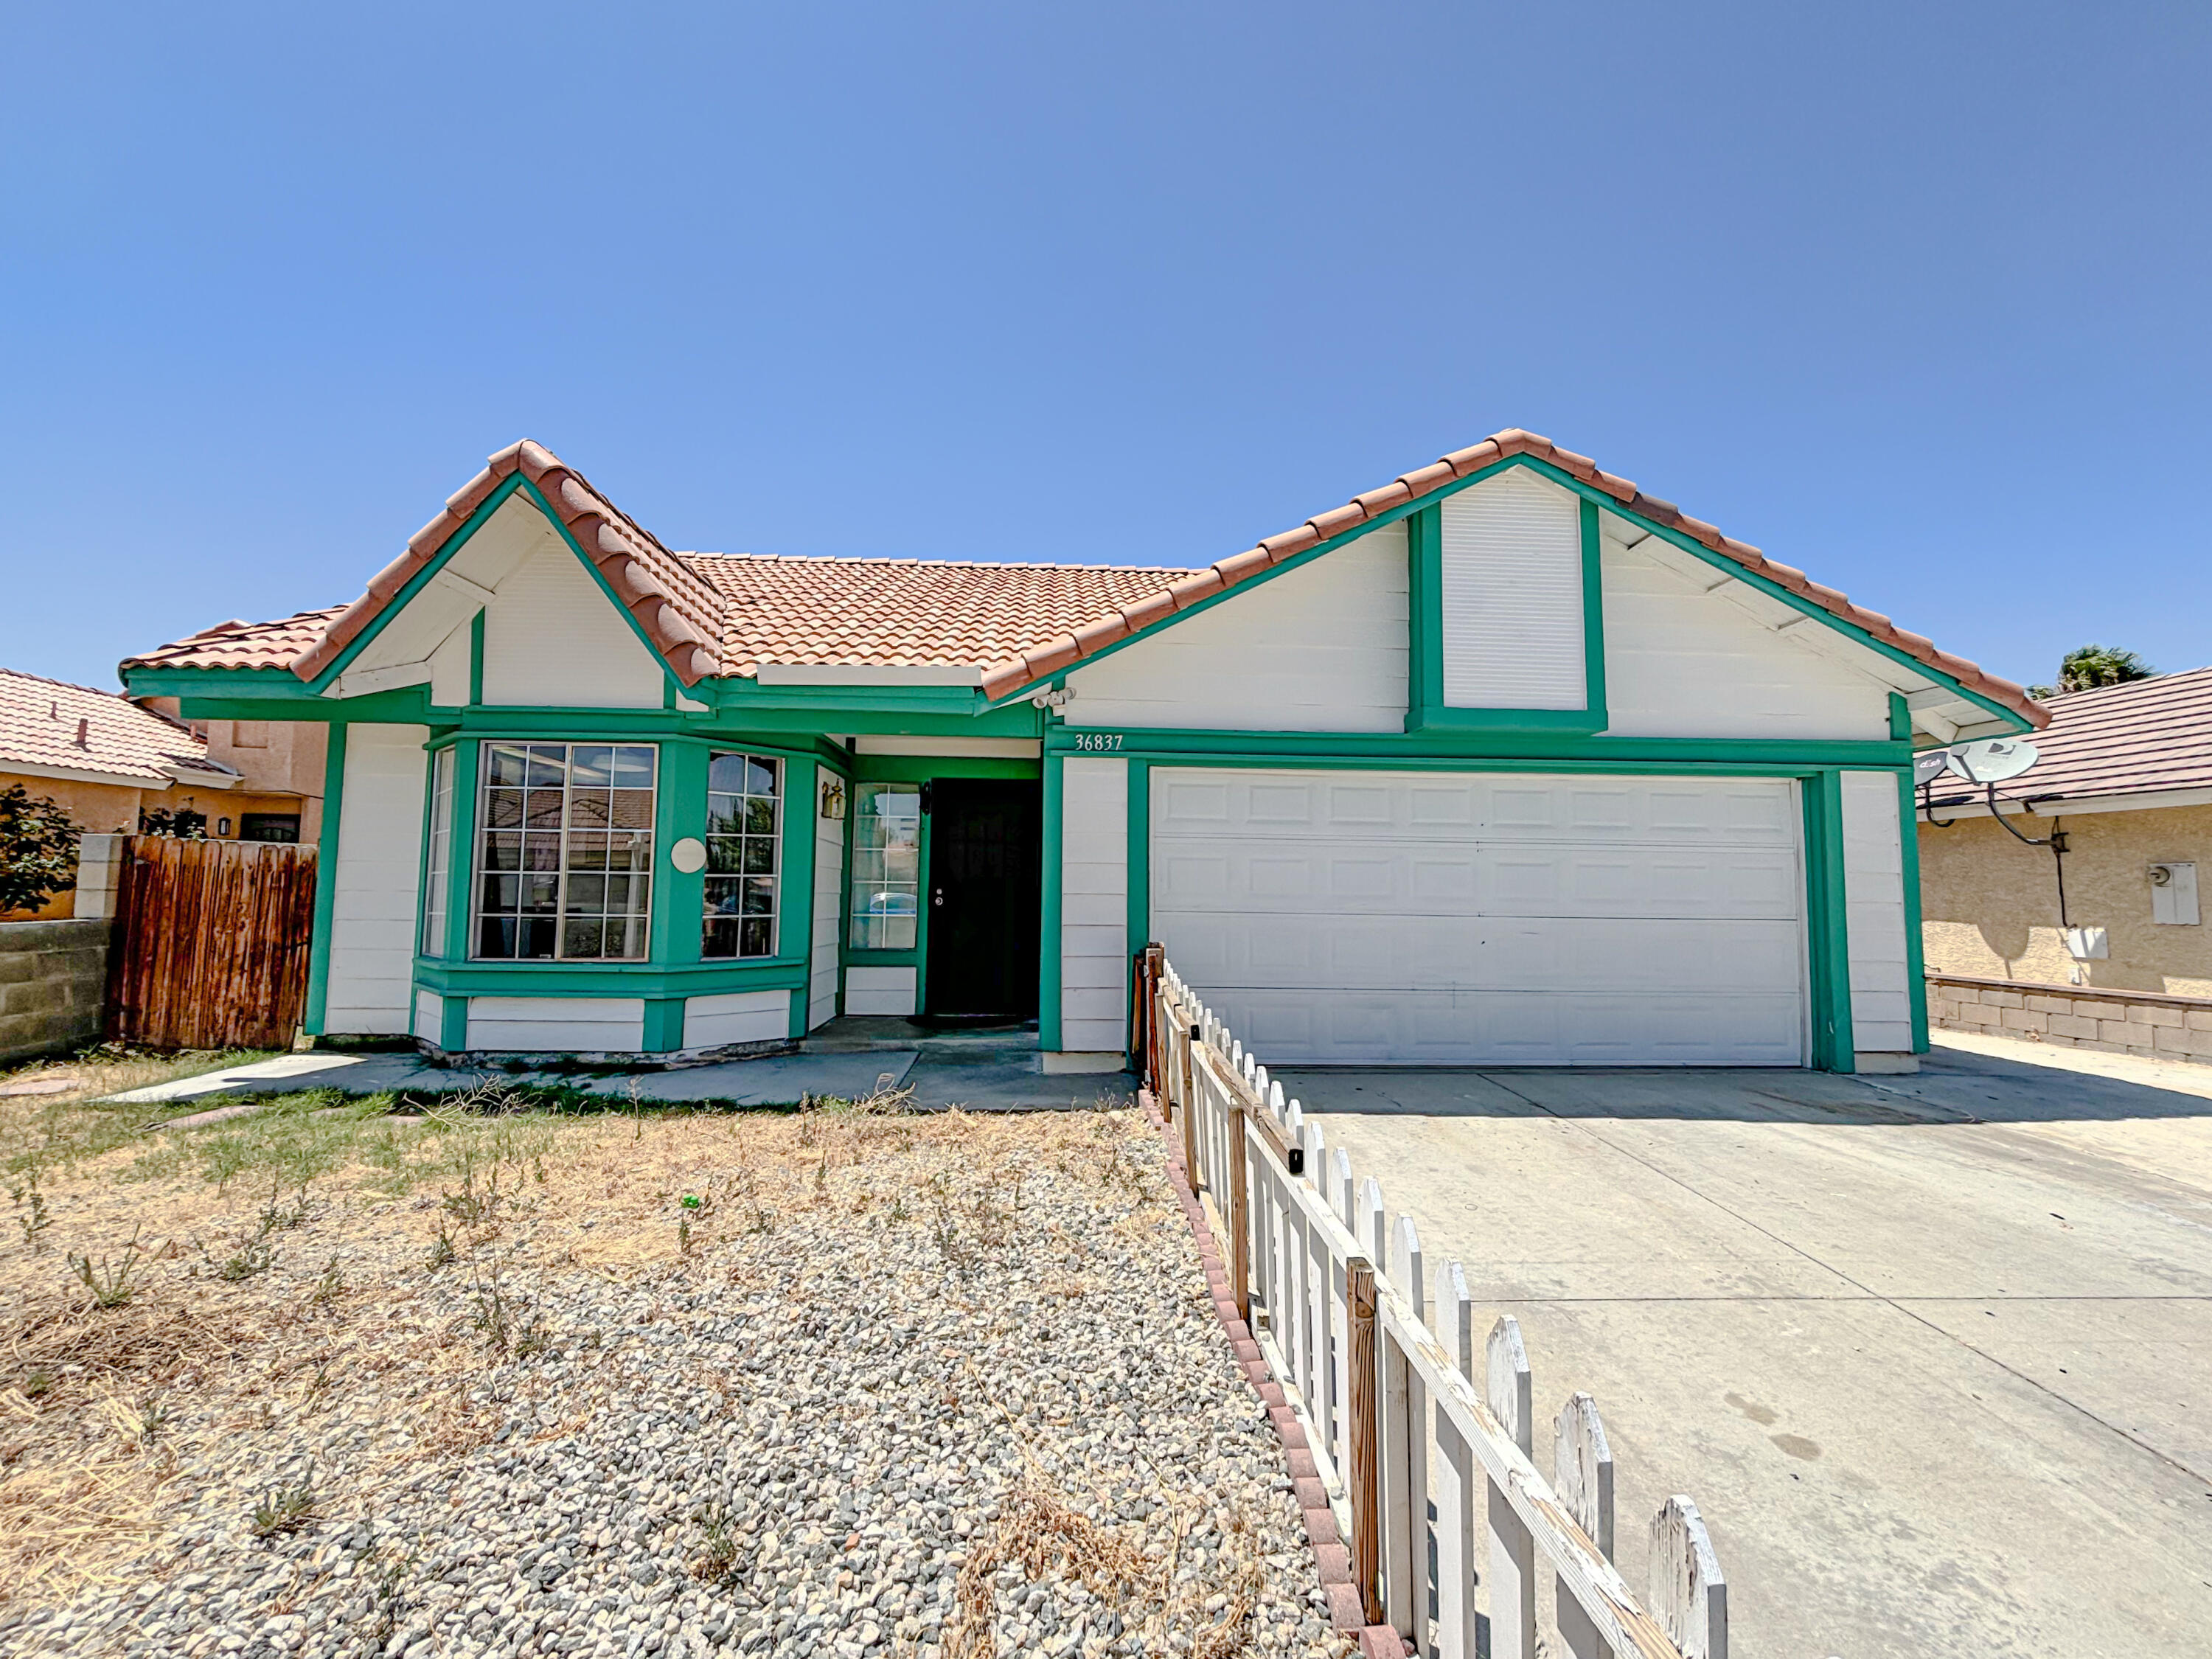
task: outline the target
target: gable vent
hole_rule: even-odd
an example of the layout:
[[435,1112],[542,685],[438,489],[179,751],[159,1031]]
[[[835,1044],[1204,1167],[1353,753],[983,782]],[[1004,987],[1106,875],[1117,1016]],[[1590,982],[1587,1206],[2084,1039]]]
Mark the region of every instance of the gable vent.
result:
[[1573,495],[1515,470],[1446,499],[1441,509],[1441,593],[1443,695],[1447,706],[1471,708],[1580,709],[1585,706],[1581,539],[1578,506]]

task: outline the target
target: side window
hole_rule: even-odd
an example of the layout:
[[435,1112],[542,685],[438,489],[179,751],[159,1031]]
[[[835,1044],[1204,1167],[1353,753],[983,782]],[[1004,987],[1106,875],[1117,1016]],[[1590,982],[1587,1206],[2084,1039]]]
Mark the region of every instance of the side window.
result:
[[704,883],[702,955],[707,958],[766,957],[775,954],[780,848],[782,763],[777,759],[738,753],[715,753],[710,759],[707,822],[708,865]]
[[449,892],[449,872],[455,750],[450,746],[437,750],[433,759],[427,865],[420,955],[439,958],[445,954]]
[[862,782],[854,785],[849,945],[855,950],[907,950],[915,947],[917,938],[921,813],[919,786],[914,784]]

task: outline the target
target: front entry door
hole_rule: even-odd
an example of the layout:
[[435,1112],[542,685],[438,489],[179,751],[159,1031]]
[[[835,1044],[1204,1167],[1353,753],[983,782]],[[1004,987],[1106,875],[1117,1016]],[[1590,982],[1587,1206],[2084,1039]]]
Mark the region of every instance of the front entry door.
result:
[[1018,1021],[1035,1018],[1038,1009],[1041,855],[1041,785],[1037,781],[936,780],[930,787],[926,1016],[935,1018]]

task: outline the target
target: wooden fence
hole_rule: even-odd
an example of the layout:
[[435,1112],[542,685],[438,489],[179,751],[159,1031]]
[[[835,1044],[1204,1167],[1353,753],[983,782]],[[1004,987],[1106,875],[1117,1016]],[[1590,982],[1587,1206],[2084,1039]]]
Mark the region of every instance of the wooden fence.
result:
[[115,924],[110,954],[106,1032],[108,1038],[163,1048],[288,1048],[299,1027],[305,1006],[316,878],[316,849],[295,845],[136,836],[125,838],[116,891]]
[[1540,1563],[1553,1577],[1557,1647],[1577,1659],[1635,1654],[1650,1659],[1727,1659],[1726,1588],[1705,1527],[1688,1498],[1671,1497],[1651,1521],[1648,1597],[1640,1601],[1613,1566],[1613,1462],[1595,1403],[1587,1393],[1572,1395],[1553,1421],[1551,1478],[1535,1467],[1532,1376],[1516,1320],[1500,1317],[1478,1351],[1471,1296],[1460,1263],[1443,1264],[1431,1303],[1421,1244],[1410,1216],[1389,1217],[1377,1182],[1357,1179],[1346,1150],[1327,1146],[1322,1132],[1151,946],[1137,960],[1145,1018],[1135,1029],[1148,1087],[1173,1110],[1193,1182],[1220,1214],[1228,1273],[1238,1307],[1306,1431],[1317,1470],[1331,1497],[1369,1622],[1392,1626],[1425,1655],[1475,1659],[1479,1606],[1487,1606],[1489,1659],[1535,1659]]

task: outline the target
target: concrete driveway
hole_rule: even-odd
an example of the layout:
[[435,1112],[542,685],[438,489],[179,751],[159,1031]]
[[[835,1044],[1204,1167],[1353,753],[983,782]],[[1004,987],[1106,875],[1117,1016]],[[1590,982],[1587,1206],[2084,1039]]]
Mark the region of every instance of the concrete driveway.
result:
[[2192,1659],[2212,1645],[2212,1068],[2170,1068],[1988,1042],[1940,1047],[1919,1076],[1848,1079],[1802,1072],[1310,1071],[1277,1074],[1419,1229],[1431,1272],[1458,1258],[1481,1307],[1480,1330],[1501,1311],[1519,1318],[1535,1376],[1540,1465],[1549,1468],[1549,1419],[1575,1389],[1596,1395],[1616,1457],[1620,1565],[1632,1585],[1645,1583],[1645,1523],[1668,1492],[1689,1492],[1708,1520],[1730,1588],[1733,1651],[1772,1659],[2024,1656]]

